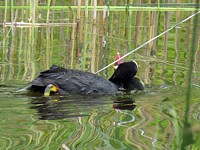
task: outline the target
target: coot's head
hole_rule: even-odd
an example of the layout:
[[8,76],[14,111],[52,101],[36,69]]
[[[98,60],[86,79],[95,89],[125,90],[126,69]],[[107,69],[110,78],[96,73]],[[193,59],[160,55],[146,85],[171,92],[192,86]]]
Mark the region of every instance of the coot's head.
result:
[[[132,78],[136,75],[138,68],[137,62],[136,61],[124,62],[124,60],[122,59],[118,61],[114,64],[114,69],[116,73],[120,73],[121,76],[124,75],[129,78],[130,75],[130,78]],[[121,58],[120,54],[118,51],[117,56],[115,60],[117,60]]]
[[136,74],[138,69],[137,63],[135,61],[131,61],[129,62],[125,62],[119,65],[115,71],[114,73],[109,80],[110,81],[117,85],[119,87],[123,88],[125,84],[126,85]]
[[[144,90],[144,85],[142,81],[138,78],[135,77],[136,74],[138,70],[138,66],[136,61],[131,61],[129,62],[122,62],[118,64],[120,65],[115,64],[115,71],[111,78],[108,80],[110,81],[114,83],[114,84],[118,86],[118,88],[122,88],[128,91],[131,90],[137,89],[138,90]],[[118,55],[118,60],[120,57],[118,53]]]
[[131,79],[136,75],[138,68],[138,66],[136,62],[134,61],[129,61],[131,62],[126,62],[122,63],[119,65],[118,66],[113,75],[113,78],[117,78],[121,80],[127,80]]

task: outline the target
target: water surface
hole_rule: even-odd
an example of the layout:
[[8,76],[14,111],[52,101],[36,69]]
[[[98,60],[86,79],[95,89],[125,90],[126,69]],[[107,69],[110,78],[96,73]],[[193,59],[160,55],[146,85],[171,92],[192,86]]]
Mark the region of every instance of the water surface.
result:
[[10,81],[0,85],[0,93],[0,118],[1,122],[0,127],[0,137],[1,149],[68,149],[101,149],[181,149],[184,147],[187,149],[196,149],[199,145],[199,135],[200,127],[199,123],[200,115],[198,88],[193,87],[193,92],[190,101],[191,104],[189,110],[188,118],[186,121],[185,110],[185,102],[186,98],[185,89],[180,86],[159,85],[155,86],[147,86],[144,92],[138,92],[134,94],[119,94],[116,96],[91,96],[83,96],[71,95],[59,97],[60,96],[51,96],[47,98],[39,95],[34,96],[14,93],[15,91],[27,84],[23,82]]

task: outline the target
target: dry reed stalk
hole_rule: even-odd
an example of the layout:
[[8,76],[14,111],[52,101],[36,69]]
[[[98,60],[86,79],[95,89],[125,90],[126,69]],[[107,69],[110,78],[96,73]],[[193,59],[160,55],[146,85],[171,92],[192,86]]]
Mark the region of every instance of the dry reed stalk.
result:
[[[11,69],[13,69],[12,60],[13,62],[14,43],[13,45],[13,35],[14,33],[13,28],[10,28],[9,36],[8,41],[9,39],[8,44],[8,51],[7,55],[8,65],[8,70],[6,75],[6,79],[10,79],[11,77]],[[13,22],[14,20],[14,12],[13,5],[13,1],[10,1],[10,22]]]
[[[6,40],[7,36],[6,32],[6,28],[3,27],[3,40],[4,38],[3,42],[3,46],[2,59],[1,71],[2,70],[1,76],[1,80],[4,81],[5,77],[5,73],[6,63],[5,65],[6,61],[5,59],[6,57],[5,58],[6,52]],[[8,12],[7,5],[7,1],[9,0],[5,0],[5,4],[4,7],[5,5],[4,14],[4,23],[8,22],[7,21],[7,10]]]
[[[178,26],[175,30],[175,54],[174,59],[175,57],[174,61],[175,67],[174,65],[173,74],[173,79],[174,85],[177,85],[176,80],[177,80],[178,72],[179,68],[175,65],[179,65],[178,64],[180,60],[180,49],[181,33],[181,28],[179,27]],[[180,11],[177,11],[176,14],[176,21],[177,23],[181,21],[182,19],[181,20],[181,15]]]
[[[70,63],[71,69],[73,67],[74,53],[75,42],[74,38],[75,40],[75,35],[74,34],[76,30],[74,29],[76,29],[74,25],[72,28],[71,34],[70,38],[71,37],[70,41],[71,39],[71,45],[70,58]],[[73,22],[77,21],[76,20],[75,15],[73,15]]]
[[[53,42],[54,36],[54,27],[51,27],[50,30],[50,35],[51,39],[50,37],[50,41],[49,45],[50,43],[49,56],[49,64],[52,65],[53,54],[54,40]],[[52,12],[52,19],[53,17],[52,21],[54,24],[54,10],[50,11]],[[55,5],[56,4],[56,0],[52,0],[52,4],[50,5]],[[64,54],[63,57],[65,56]],[[63,63],[65,63],[64,61]]]
[[[110,0],[107,0],[107,3],[108,13],[106,27],[107,25],[106,39],[105,38],[106,44],[106,45],[104,49],[104,56],[105,60],[104,58],[104,64],[108,64],[109,56],[110,41],[110,33],[111,29],[110,31],[111,27],[110,20],[111,20],[110,9]],[[106,70],[105,73],[106,74],[109,72]]]
[[95,73],[96,69],[95,71],[95,64],[96,60],[95,62],[96,58],[96,23],[97,11],[96,6],[97,8],[97,0],[92,1],[94,2],[94,8],[92,22],[93,23],[92,26],[92,42],[91,40],[92,48],[92,52],[91,67],[91,72]]
[[[176,56],[178,56],[179,58],[180,52],[180,47],[181,33],[181,27],[177,27],[175,30],[175,46]],[[181,17],[181,13],[182,12],[178,11],[176,13],[176,23],[180,22],[182,20]],[[181,2],[181,0],[178,0],[178,2]]]
[[[19,80],[21,71],[22,69],[21,70],[22,66],[22,57],[23,59],[22,54],[23,39],[23,32],[24,34],[23,29],[20,29],[20,30],[19,33],[20,31],[19,36],[19,46],[18,59],[18,63],[17,61],[18,68],[17,66],[18,72],[16,78],[18,80]],[[22,9],[20,14],[21,14],[22,21],[24,19],[23,16],[23,12],[26,11]],[[24,5],[24,1],[22,1],[21,5]]]
[[84,47],[83,45],[82,56],[82,70],[85,70],[86,62],[86,56],[88,41],[87,43],[88,38],[87,40],[88,36],[87,38],[88,34],[88,6],[87,8],[88,4],[88,0],[85,0],[85,13],[84,28],[84,45],[83,43]]
[[16,27],[23,28],[38,27],[47,27],[51,26],[49,27],[60,26],[74,26],[77,24],[75,23],[35,23],[34,21],[34,24],[29,22],[30,23],[24,22],[20,21],[22,22],[7,22],[3,24],[5,28],[6,27]]
[[104,23],[107,16],[107,6],[104,6],[103,8],[103,12],[101,13],[103,13],[102,17],[103,15],[103,21]]
[[32,80],[34,77],[36,72],[35,67],[35,61],[34,59],[36,48],[35,49],[36,44],[35,39],[38,39],[36,38],[35,37],[35,27],[34,29],[35,19],[36,7],[38,0],[33,0],[35,1],[31,1],[30,4],[30,15],[32,19],[31,35],[31,39],[30,40],[31,44],[30,51],[31,52],[30,55],[31,53],[30,60],[31,69],[30,67],[31,72],[30,79]]
[[77,15],[77,20],[76,35],[76,63],[78,68],[79,60],[79,36],[80,34],[79,32],[80,28],[79,30],[80,22],[80,11],[81,9],[80,8],[81,4],[81,0],[78,0],[78,4]]
[[125,29],[124,33],[125,31],[124,36],[125,36],[124,39],[126,40],[124,46],[124,53],[127,53],[130,49],[131,44],[132,46],[131,37],[132,33],[130,32],[132,32],[131,27],[132,18],[131,20],[132,16],[132,12],[130,8],[130,3],[132,2],[128,0],[126,6],[127,4],[126,11],[126,17],[123,19],[125,19],[124,23],[125,21]]
[[[155,31],[156,26],[155,22],[157,22],[157,18],[155,12],[149,12],[149,39],[148,40],[152,39],[156,34],[154,31]],[[153,41],[148,44],[149,46],[149,50],[151,50],[153,46],[153,42],[155,41]]]
[[[27,76],[28,68],[28,61],[27,63],[28,57],[27,58],[28,50],[28,43],[27,45],[28,41],[28,35],[27,37],[28,33],[28,29],[27,29],[23,32],[25,32],[24,40],[24,44],[25,42],[26,44],[25,43],[23,49],[24,47],[24,71],[23,75],[22,80],[25,80]],[[30,17],[28,11],[29,10],[25,10],[25,18],[29,18]],[[26,5],[28,5],[28,1],[27,0]]]
[[[80,19],[83,18],[82,16],[84,16],[84,9],[80,9],[80,18],[79,31],[80,31],[79,40],[79,49],[80,51],[79,52],[80,54],[83,47],[83,39],[84,41],[83,37],[84,38],[83,34],[84,35],[82,31],[84,30],[84,20],[85,19]],[[84,1],[81,1],[81,6],[84,6],[85,9],[84,2]],[[81,60],[80,57],[79,60]]]
[[[154,21],[155,19],[154,26],[154,35],[156,36],[158,33],[159,27],[158,23],[159,25],[159,20],[160,12],[154,12]],[[152,47],[153,49],[153,55],[157,56],[158,51],[157,53],[158,49],[157,51],[157,45],[158,41],[157,43],[158,40],[154,40]]]
[[123,35],[125,40],[126,40],[124,44],[123,45],[124,53],[128,53],[127,52],[129,46],[128,45],[128,40],[127,42],[128,38],[127,39],[128,35],[129,31],[130,32],[128,28],[129,20],[129,4],[130,6],[129,0],[127,0],[126,3],[126,9],[125,16],[123,16],[124,18],[124,26]]
[[[142,26],[142,21],[143,23],[144,21],[145,26],[144,28],[145,35],[149,35],[150,34],[149,31],[150,30],[149,26],[146,26],[148,24],[150,24],[148,20],[150,20],[149,18],[150,16],[148,12],[141,12],[141,14],[139,15],[144,16],[143,21],[140,20],[141,22],[140,21],[141,25],[140,23],[139,26]],[[151,68],[150,62],[145,62],[144,73],[144,83],[146,84],[150,84],[151,80],[150,79],[150,68],[151,70],[150,66]],[[151,54],[150,53],[151,51],[147,45],[144,49],[144,54],[145,56],[150,57]],[[142,40],[148,40],[149,37],[148,36],[144,36],[146,37]],[[139,29],[139,32],[143,31]],[[140,42],[140,39],[138,39],[138,42]]]
[[[186,24],[186,31],[185,36],[184,47],[186,51],[189,51],[190,47],[189,48],[190,44],[190,40],[188,39],[191,39],[191,34],[192,26],[191,28],[192,20],[193,19],[189,20]],[[192,14],[190,13],[186,13],[190,16]]]
[[[50,67],[50,35],[51,37],[50,30],[50,26],[47,26],[46,29],[46,57],[45,55],[46,59],[46,69]],[[50,23],[49,16],[50,18],[50,10],[51,0],[48,0],[47,5],[48,5],[47,14],[46,22],[47,24]]]
[[[27,30],[28,34],[27,32],[28,36],[27,34],[27,50],[26,48],[27,54],[26,52],[27,56],[26,54],[27,58],[27,63],[26,61],[27,67],[27,75],[24,77],[29,78],[30,78],[31,74],[32,74],[31,71],[31,58],[32,44],[32,40],[31,42],[32,38],[32,30],[33,29],[29,28]],[[29,13],[27,18],[29,18],[29,21],[32,22],[32,10],[31,12],[32,8],[31,8],[32,6],[30,2],[29,3],[30,8]]]
[[22,63],[21,65],[22,59],[21,60],[22,56],[22,51],[23,37],[23,29],[20,29],[19,40],[19,46],[18,59],[18,64],[17,62],[18,67],[16,68],[18,68],[18,72],[16,78],[18,80],[19,80],[21,69]]
[[[121,23],[120,22],[124,23],[124,17],[125,19],[124,14],[118,12],[114,12],[112,13],[119,16],[119,20],[115,20],[115,27],[114,25],[115,29],[115,38],[120,37],[122,36],[120,35],[124,35],[123,32],[124,34],[124,30],[121,30]],[[123,50],[121,42],[119,42],[119,40],[114,39],[113,41],[115,44],[116,53],[119,52],[121,53],[120,54],[125,54],[120,52],[123,52],[121,51]]]
[[142,20],[143,12],[136,12],[135,17],[135,26],[134,41],[133,42],[135,47],[137,47],[139,45],[141,37],[139,36],[141,35],[140,32],[141,32]]
[[[168,49],[168,41],[169,33],[167,32],[164,36],[164,46],[163,57],[166,62],[167,60],[168,52],[167,47]],[[170,12],[165,12],[164,23],[165,27],[164,25],[164,30],[167,30],[169,28],[170,18]]]
[[[164,34],[163,51],[163,56],[162,56],[164,61],[167,62],[168,50],[168,45],[169,33],[167,32],[168,33]],[[164,15],[164,30],[167,30],[170,26],[169,27],[170,23],[169,25],[170,21],[170,17],[171,13],[169,12],[165,12]],[[166,77],[166,72],[167,66],[166,64],[162,64],[163,69],[162,78],[163,79],[167,78]]]
[[[131,48],[129,47],[132,47],[132,43],[131,38],[133,34],[132,32],[132,28],[131,27],[132,23],[133,19],[132,21],[133,15],[132,17],[132,12],[129,8],[129,18],[128,22],[129,20],[128,25],[128,34],[127,38],[128,42],[127,40],[128,48],[127,46],[128,52]],[[133,0],[130,0],[130,3],[133,3]]]
[[[69,67],[66,65],[70,63],[69,62],[70,57],[68,56],[69,52],[69,48],[68,48],[69,46],[66,45],[71,45],[70,44],[70,40],[68,40],[68,37],[66,40],[64,28],[63,26],[60,26],[60,35],[59,44],[60,42],[59,47],[60,47],[58,51],[58,55],[59,61],[58,59],[58,64],[63,64],[63,66],[67,67],[65,68]],[[64,23],[65,18],[64,14],[64,10],[61,10],[60,15],[60,19],[61,23]],[[53,21],[57,19],[54,18],[56,14],[53,9]],[[63,5],[65,5],[63,0],[61,1],[61,5],[65,6]],[[69,30],[68,29],[66,34],[68,35]],[[54,2],[52,3],[56,3],[56,0],[54,0]],[[63,61],[59,58],[62,58],[63,56]],[[67,46],[62,47],[64,46],[61,45],[65,45]],[[53,45],[53,41],[52,39],[52,43]],[[69,16],[68,17],[69,19]],[[53,31],[53,28],[52,29]],[[64,51],[61,51],[62,50]]]
[[[102,37],[103,36],[97,36],[98,38],[97,45],[98,45],[96,49],[96,56],[95,69],[98,70],[99,70],[99,59],[101,59],[100,53],[101,49],[103,49],[102,45],[103,46],[102,42],[103,44]],[[105,35],[101,33],[104,32],[103,29],[104,25],[103,12],[98,12],[97,10],[99,22],[100,26],[101,27],[97,28],[97,32],[101,35]],[[103,6],[104,2],[103,4],[103,1],[99,1],[98,5],[99,4],[101,6]]]

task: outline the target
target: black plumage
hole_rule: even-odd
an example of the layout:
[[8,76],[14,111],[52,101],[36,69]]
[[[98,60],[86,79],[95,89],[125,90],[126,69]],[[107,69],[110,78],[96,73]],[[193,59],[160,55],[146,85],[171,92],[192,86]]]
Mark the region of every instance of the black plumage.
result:
[[143,90],[144,85],[143,84],[138,78],[134,77],[136,75],[138,67],[137,68],[137,63],[133,61],[129,62],[127,62],[120,64],[113,74],[109,80],[106,79],[98,75],[88,72],[81,71],[79,70],[67,69],[57,66],[53,66],[48,70],[39,73],[39,75],[32,81],[31,81],[26,89],[27,89],[34,92],[39,92],[44,93],[48,88],[49,87],[56,86],[56,93],[60,94],[61,95],[71,94],[92,95],[113,95],[118,92],[118,90],[122,88],[128,91],[132,90],[133,89]]

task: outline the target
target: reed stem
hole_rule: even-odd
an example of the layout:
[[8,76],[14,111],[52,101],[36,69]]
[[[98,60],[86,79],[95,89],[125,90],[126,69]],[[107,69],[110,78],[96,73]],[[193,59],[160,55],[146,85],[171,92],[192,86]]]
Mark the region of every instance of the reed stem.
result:
[[[46,29],[46,69],[50,67],[50,26],[47,26]],[[50,23],[50,18],[49,20],[50,14],[50,8],[51,0],[48,0],[47,5],[48,6],[47,13],[46,22],[47,24]]]
[[[3,40],[4,38],[3,42],[3,46],[2,59],[2,66],[1,67],[2,69],[1,78],[3,82],[5,78],[5,69],[6,71],[5,67],[6,68],[5,62],[6,63],[5,57],[6,59],[5,55],[6,57],[6,37],[7,39],[6,35],[7,36],[6,32],[6,28],[3,28]],[[5,8],[7,8],[7,4],[8,2],[7,1],[9,0],[5,0],[5,4],[4,17],[4,25],[6,23],[7,19],[7,13],[8,9]]]
[[31,72],[30,79],[32,80],[34,77],[36,72],[35,67],[35,63],[34,59],[35,53],[35,44],[36,46],[35,37],[35,27],[34,29],[35,18],[36,6],[37,0],[33,0],[35,1],[30,1],[30,15],[32,20],[31,24],[32,22],[32,27],[30,28],[31,30],[31,34],[30,32],[31,36],[31,40],[30,38],[31,45],[30,50],[31,54],[30,58]]
[[[12,59],[13,49],[14,51],[13,46],[13,29],[11,26],[10,30],[11,29],[9,33],[9,37],[8,48],[7,58],[8,62],[8,71],[6,75],[6,79],[10,78],[10,73],[12,66]],[[13,2],[14,1],[10,0],[10,22],[13,22],[13,17],[14,19],[13,15],[14,11],[13,13]]]
[[76,62],[78,69],[79,67],[78,68],[79,61],[79,35],[80,33],[79,32],[80,28],[79,30],[80,22],[80,18],[81,4],[81,0],[78,0],[78,4],[77,15],[77,20],[76,35]]
[[88,6],[87,8],[88,4],[88,0],[85,0],[85,7],[86,5],[85,10],[85,15],[84,30],[84,46],[82,52],[82,70],[85,70],[86,62],[86,54],[88,42],[87,42],[88,28]]
[[[195,11],[196,9],[192,7],[168,7],[162,6],[164,7],[154,6],[148,6],[146,3],[146,6],[130,6],[130,11],[161,11],[159,12],[168,11]],[[84,10],[85,8],[85,6],[70,6],[70,9],[69,6],[50,6],[50,8],[47,7],[49,6],[37,6],[37,9],[46,10],[52,9],[57,10],[69,9],[76,10]],[[126,6],[110,6],[110,11],[126,11]],[[29,6],[13,6],[13,9],[29,9]],[[104,6],[98,6],[97,9],[97,11],[104,11]],[[93,12],[94,6],[88,6],[88,10]],[[5,9],[5,7],[4,6],[0,6],[0,9]],[[10,9],[10,6],[7,6],[7,9]],[[200,10],[200,8],[197,9]]]
[[96,10],[97,4],[97,0],[92,1],[94,2],[93,19],[92,17],[92,43],[91,41],[92,47],[92,51],[91,66],[91,72],[95,73],[93,72],[95,72],[95,67],[96,53],[96,23],[97,9]]

